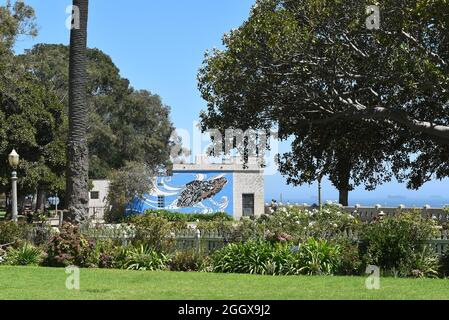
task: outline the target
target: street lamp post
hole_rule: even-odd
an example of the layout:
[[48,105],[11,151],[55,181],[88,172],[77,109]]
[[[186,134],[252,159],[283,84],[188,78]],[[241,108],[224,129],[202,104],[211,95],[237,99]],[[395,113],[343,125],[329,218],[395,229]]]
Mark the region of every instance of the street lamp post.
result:
[[18,154],[14,149],[8,157],[9,163],[13,170],[12,173],[12,220],[15,222],[19,221],[18,220],[18,216],[17,195],[17,173],[16,169],[19,164],[19,156]]

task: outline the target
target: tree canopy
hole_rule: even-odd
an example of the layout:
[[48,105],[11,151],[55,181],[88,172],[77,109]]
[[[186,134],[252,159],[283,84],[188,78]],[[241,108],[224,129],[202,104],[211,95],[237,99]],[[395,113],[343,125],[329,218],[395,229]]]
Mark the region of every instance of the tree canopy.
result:
[[19,153],[21,157],[19,169],[19,190],[22,195],[34,192],[38,186],[43,184],[50,188],[64,188],[63,174],[65,166],[65,142],[64,137],[67,123],[63,113],[63,107],[53,92],[42,86],[36,77],[22,68],[12,50],[15,40],[21,35],[35,35],[34,10],[20,1],[15,2],[12,6],[8,0],[7,5],[0,8],[0,64],[0,194],[9,189],[9,184],[11,171],[7,159],[8,155],[14,147]]
[[[128,162],[141,162],[153,169],[158,166],[168,164],[171,144],[170,137],[174,129],[169,117],[170,108],[162,103],[160,97],[145,90],[136,90],[131,87],[128,80],[121,77],[119,69],[115,65],[110,57],[98,49],[87,49],[87,85],[89,112],[88,140],[89,144],[90,168],[90,178],[106,178],[112,170],[120,169]],[[24,65],[31,71],[47,86],[55,90],[63,103],[67,106],[68,75],[67,62],[68,64],[69,47],[62,45],[39,44],[20,57]]]
[[[225,49],[208,52],[199,75],[199,87],[209,107],[202,115],[203,128],[242,127],[262,128],[279,127],[281,138],[295,138],[292,153],[285,155],[284,173],[291,177],[290,182],[306,183],[323,170],[332,177],[333,169],[341,158],[336,151],[350,156],[353,164],[352,184],[363,182],[368,188],[391,177],[390,168],[400,180],[408,178],[410,188],[418,188],[432,177],[442,178],[449,175],[448,159],[449,143],[449,37],[448,30],[449,3],[445,0],[407,0],[401,1],[389,0],[380,2],[380,30],[366,28],[367,8],[373,2],[360,0],[258,0],[246,22],[240,27],[226,34],[223,39]],[[313,148],[318,149],[306,160],[307,154]],[[312,166],[311,163],[321,163],[321,167]],[[329,156],[331,149],[337,157]]]

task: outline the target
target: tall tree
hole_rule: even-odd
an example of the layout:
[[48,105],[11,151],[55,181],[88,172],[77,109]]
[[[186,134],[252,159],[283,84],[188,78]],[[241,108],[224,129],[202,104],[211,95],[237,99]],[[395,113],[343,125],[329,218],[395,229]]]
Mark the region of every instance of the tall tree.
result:
[[[200,88],[204,97],[208,102],[208,110],[203,115],[203,124],[208,127],[220,123],[241,123],[262,129],[277,124],[281,129],[281,135],[305,137],[310,127],[321,129],[320,138],[330,125],[340,123],[340,133],[357,121],[362,127],[367,123],[382,130],[391,130],[393,138],[400,137],[405,143],[388,157],[393,163],[393,171],[400,177],[399,170],[404,169],[409,179],[409,187],[416,188],[432,177],[442,178],[449,175],[447,163],[449,144],[449,75],[449,46],[448,25],[449,5],[446,0],[427,1],[423,0],[383,1],[380,5],[381,25],[379,30],[371,30],[365,26],[368,19],[366,11],[372,1],[354,0],[329,1],[323,0],[258,0],[248,20],[241,27],[224,36],[225,50],[217,50],[207,56],[200,74]],[[358,133],[351,142],[357,142]],[[411,154],[418,154],[414,160]]]
[[[89,109],[88,143],[89,147],[89,178],[94,179],[106,179],[112,171],[121,169],[128,162],[137,162],[153,169],[157,166],[164,166],[169,160],[171,145],[178,139],[170,139],[170,134],[174,129],[170,119],[170,108],[164,105],[160,97],[145,90],[136,90],[130,87],[129,81],[120,76],[120,71],[109,56],[98,49],[87,49],[87,97]],[[23,64],[40,79],[42,83],[56,91],[62,102],[68,106],[67,92],[68,88],[68,73],[69,47],[62,45],[39,44],[20,57]]]
[[7,156],[12,149],[17,149],[21,156],[21,161],[18,169],[19,173],[18,185],[20,199],[29,194],[34,195],[37,188],[60,189],[65,187],[65,182],[61,178],[65,169],[65,147],[66,123],[63,108],[56,95],[37,79],[33,73],[23,68],[17,57],[13,53],[12,49],[18,38],[25,36],[33,36],[37,34],[34,10],[23,1],[7,2],[6,6],[0,6],[0,149],[0,193],[10,191],[10,168],[8,167]]
[[68,210],[75,217],[78,222],[82,222],[87,219],[89,198],[88,193],[89,188],[88,183],[89,161],[87,139],[88,111],[86,85],[87,80],[86,71],[87,28],[88,18],[88,0],[73,0],[73,21],[70,33],[69,83],[69,119],[68,156],[68,164],[66,177],[67,183]]

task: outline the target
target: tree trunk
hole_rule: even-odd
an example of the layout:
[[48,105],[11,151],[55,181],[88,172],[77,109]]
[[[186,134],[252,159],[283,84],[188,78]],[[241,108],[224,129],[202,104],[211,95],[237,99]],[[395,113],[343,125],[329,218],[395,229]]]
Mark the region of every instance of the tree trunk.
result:
[[347,190],[341,190],[343,189],[339,190],[339,203],[344,206],[348,206],[349,204],[349,191]]
[[67,203],[70,214],[74,216],[77,222],[81,223],[87,219],[88,211],[88,149],[86,136],[88,119],[87,117],[88,111],[86,85],[86,61],[87,33],[88,9],[88,0],[73,0],[73,19],[79,19],[79,21],[73,21],[70,36],[69,88],[69,127],[67,181]]
[[40,185],[38,187],[36,201],[35,212],[41,211],[42,213],[45,209],[46,197],[46,191],[44,187]]
[[350,184],[351,168],[351,162],[349,158],[343,155],[338,161],[338,183],[337,187],[339,191],[339,203],[344,206],[349,206],[349,193],[352,189]]

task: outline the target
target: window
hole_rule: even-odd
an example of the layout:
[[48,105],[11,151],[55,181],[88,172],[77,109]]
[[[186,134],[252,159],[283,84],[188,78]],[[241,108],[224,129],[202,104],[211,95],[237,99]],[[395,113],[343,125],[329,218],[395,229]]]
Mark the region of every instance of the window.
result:
[[158,208],[165,208],[165,196],[158,196]]
[[248,216],[254,216],[254,194],[243,194],[242,197],[242,202],[243,216],[247,217]]
[[90,194],[91,199],[96,200],[98,200],[100,198],[100,194],[99,191],[92,191]]

